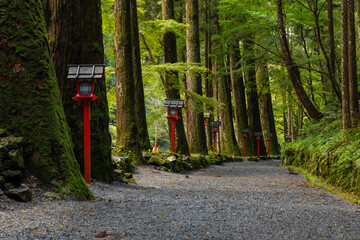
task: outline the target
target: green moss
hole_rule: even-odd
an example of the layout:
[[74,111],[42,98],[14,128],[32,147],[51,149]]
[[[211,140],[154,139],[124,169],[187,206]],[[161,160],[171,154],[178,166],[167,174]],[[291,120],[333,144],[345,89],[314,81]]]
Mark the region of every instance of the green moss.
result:
[[73,191],[78,199],[84,200],[92,198],[92,194],[85,184],[73,152],[69,129],[66,122],[59,91],[50,55],[46,30],[40,1],[21,1],[1,0],[0,5],[0,39],[2,39],[2,51],[0,51],[0,78],[2,83],[0,87],[0,128],[4,128],[15,135],[24,137],[24,152],[26,164],[32,172],[38,176],[40,180],[47,182],[54,178],[64,180],[64,187]]

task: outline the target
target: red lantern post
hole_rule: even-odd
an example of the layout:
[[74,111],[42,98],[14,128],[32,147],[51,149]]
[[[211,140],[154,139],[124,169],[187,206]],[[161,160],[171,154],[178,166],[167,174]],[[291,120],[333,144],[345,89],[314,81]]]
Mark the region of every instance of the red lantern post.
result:
[[259,158],[259,143],[261,139],[262,133],[258,132],[255,132],[256,139],[257,143],[257,155]]
[[93,65],[85,64],[83,65],[69,65],[69,70],[67,78],[72,80],[76,82],[77,86],[77,93],[73,99],[75,101],[83,102],[84,133],[84,175],[86,183],[90,185],[91,171],[91,157],[90,134],[90,101],[98,101],[102,100],[95,95],[95,87],[98,80],[104,80],[104,65]]
[[272,135],[273,134],[269,133],[267,134],[266,134],[268,145],[268,155],[270,158],[270,153],[271,139]]
[[178,116],[179,109],[181,109],[182,108],[184,104],[184,100],[178,99],[165,99],[164,107],[167,107],[168,109],[168,114],[167,119],[171,119],[171,152],[174,152],[175,145],[174,140],[175,142],[175,121],[180,119],[182,118]]
[[214,122],[210,122],[210,126],[212,126],[212,133],[214,133],[214,153],[217,153],[217,132],[218,134],[220,130],[219,129],[220,125],[221,127],[221,121],[212,121]]
[[244,142],[244,157],[246,157],[246,139],[248,138],[247,134],[249,133],[249,129],[242,129],[239,131],[243,134]]

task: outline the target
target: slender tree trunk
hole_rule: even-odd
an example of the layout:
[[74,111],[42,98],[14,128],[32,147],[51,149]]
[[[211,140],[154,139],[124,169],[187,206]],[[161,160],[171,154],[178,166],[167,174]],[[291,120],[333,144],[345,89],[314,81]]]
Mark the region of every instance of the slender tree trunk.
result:
[[[211,8],[210,0],[205,0],[205,18],[206,23],[204,43],[205,47],[204,52],[204,58],[205,68],[206,66],[207,70],[205,73],[204,79],[205,83],[204,82],[205,88],[205,95],[210,98],[213,96],[212,87],[212,83],[210,75],[212,68],[210,53],[211,53],[211,22],[210,18]],[[212,149],[213,142],[212,139],[212,134],[210,124],[208,124],[205,128],[206,133],[207,137],[207,145],[208,149]],[[208,112],[213,111],[213,109],[206,106],[206,108]],[[212,121],[213,117],[211,114],[209,121],[209,122]]]
[[318,120],[323,117],[322,113],[318,111],[309,98],[305,91],[300,79],[300,73],[298,68],[292,58],[289,47],[283,20],[282,7],[282,0],[277,0],[277,22],[280,40],[281,47],[285,63],[290,79],[297,94],[300,100],[304,106],[308,113],[311,118]]
[[[74,152],[78,162],[83,170],[84,164],[83,110],[83,103],[72,101],[72,97],[76,94],[76,84],[67,78],[68,64],[100,64],[104,63],[104,54],[102,32],[101,5],[100,0],[71,1],[61,0],[57,1],[47,0],[42,0],[43,2],[46,19],[51,52],[66,117],[69,126],[71,130],[72,138],[74,145]],[[110,182],[114,180],[111,156],[111,139],[109,131],[109,121],[108,106],[105,81],[101,81],[97,83],[96,95],[101,98],[101,102],[91,102],[91,176],[96,179],[101,181]]]
[[130,1],[124,0],[115,0],[114,8],[115,10],[115,44],[116,67],[115,72],[116,76],[117,114],[117,140],[116,144],[118,152],[128,153],[132,157],[135,162],[141,163],[144,161],[140,147],[138,133],[136,115],[136,110],[134,105],[135,99],[135,86],[133,69],[133,61],[128,59],[132,59],[132,49],[131,26]]
[[[206,137],[205,132],[203,110],[202,102],[198,102],[190,96],[188,102],[188,122],[189,122],[187,130],[188,142],[191,153],[196,153],[207,154]],[[186,8],[186,23],[188,27],[186,32],[187,60],[187,64],[200,64],[201,60],[200,59],[199,19],[199,13],[198,0],[185,0]],[[197,94],[202,95],[202,84],[201,77],[198,73],[194,73],[188,70],[187,76],[187,80],[188,90],[192,92]]]
[[[233,44],[230,47],[230,65],[232,85],[233,99],[234,103],[235,123],[236,128],[235,131],[237,139],[237,142],[242,152],[243,152],[244,148],[244,140],[243,135],[241,132],[242,129],[249,129],[247,109],[246,106],[246,101],[245,88],[241,64],[240,50],[238,40],[235,40]],[[253,147],[250,141],[247,141],[246,147],[246,151],[248,155],[253,155]]]
[[[315,20],[316,32],[316,38],[319,48],[323,54],[323,55],[325,59],[327,72],[330,85],[331,92],[335,95],[339,102],[341,101],[341,93],[337,82],[336,81],[335,75],[333,73],[332,63],[331,62],[321,38],[321,29],[319,23],[319,14],[320,14],[318,10],[318,2],[316,1],[314,5],[315,6],[313,10]],[[329,31],[332,30],[330,25]],[[330,16],[331,18],[331,13]]]
[[[172,71],[168,71],[166,74],[164,85],[166,97],[172,99],[180,99],[180,90],[179,92],[180,84],[179,77],[177,72]],[[165,63],[177,63],[177,58],[176,35],[172,32],[165,32],[164,37],[164,51]],[[176,121],[175,128],[176,128],[175,135],[176,133],[175,142],[175,151],[182,154],[189,155],[190,153],[186,136],[185,131],[183,119]],[[174,4],[173,0],[162,0],[162,10],[163,20],[175,19]],[[181,118],[183,115],[180,110],[179,112]],[[169,137],[170,135],[171,128],[169,129]]]
[[348,0],[348,4],[347,8],[348,12],[348,45],[349,43],[348,51],[348,55],[349,77],[349,87],[350,109],[350,114],[351,124],[353,128],[358,127],[359,117],[359,97],[357,75],[357,70],[356,47],[356,36],[355,31],[354,8],[354,0]]
[[[259,63],[257,74],[257,82],[260,87],[261,91],[259,97],[259,101],[261,121],[262,128],[264,135],[270,133],[272,134],[270,145],[270,155],[280,155],[280,146],[278,142],[274,116],[272,102],[270,87],[269,74],[268,65],[266,61],[259,62]],[[264,142],[266,143],[267,139],[264,136]]]
[[345,130],[351,128],[350,109],[349,85],[349,81],[348,58],[348,19],[347,14],[348,16],[347,5],[347,0],[342,0],[341,3],[341,40],[342,38],[341,45],[341,67],[342,89],[342,113],[343,129]]
[[[250,138],[252,145],[256,149],[258,144],[256,140],[255,133],[262,133],[262,129],[260,117],[259,102],[258,103],[259,98],[257,90],[256,77],[255,61],[254,56],[255,56],[254,52],[253,35],[250,39],[249,36],[244,42],[244,66],[246,70],[245,73],[245,77],[246,95],[248,106],[248,112],[250,131]],[[260,155],[266,155],[266,150],[263,140],[263,136],[259,144],[259,151]]]
[[65,189],[69,189],[74,192],[76,197],[80,200],[92,199],[93,195],[87,186],[81,174],[79,166],[75,158],[69,128],[67,124],[61,101],[59,88],[56,81],[56,74],[52,62],[49,50],[49,46],[42,9],[41,2],[32,0],[20,1],[0,0],[0,78],[0,128],[5,129],[16,136],[21,136],[27,147],[23,148],[25,164],[31,173],[44,182],[49,184],[53,181],[58,181]]
[[130,3],[131,10],[132,36],[133,65],[134,69],[135,91],[135,103],[137,120],[137,124],[139,136],[140,146],[143,151],[151,150],[151,146],[147,128],[146,114],[143,83],[141,64],[140,50],[139,35],[138,26],[137,7],[136,0],[131,0]]
[[[335,44],[334,28],[333,9],[333,0],[328,0],[328,10],[327,8],[328,14],[328,35],[329,41],[328,39],[329,49],[329,65],[331,73],[333,76],[335,80],[336,83],[338,78],[336,75],[336,63]],[[340,98],[341,100],[341,91],[339,87],[338,87]]]

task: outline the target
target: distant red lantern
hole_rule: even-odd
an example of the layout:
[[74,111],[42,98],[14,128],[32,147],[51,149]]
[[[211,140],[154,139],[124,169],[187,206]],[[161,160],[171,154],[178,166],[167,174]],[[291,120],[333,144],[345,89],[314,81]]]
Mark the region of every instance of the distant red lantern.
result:
[[247,134],[249,133],[249,129],[241,129],[240,132],[242,133],[244,140],[244,157],[246,157],[246,139],[248,138]]
[[210,122],[210,126],[212,126],[212,133],[214,133],[214,151],[216,154],[217,150],[217,134],[218,134],[220,130],[219,129],[221,125],[221,121],[212,121],[214,122]]
[[174,152],[174,148],[175,148],[174,144],[175,132],[175,120],[178,120],[182,118],[179,115],[178,117],[179,111],[179,109],[183,108],[184,104],[184,100],[178,99],[165,99],[164,106],[168,108],[168,114],[167,119],[171,119],[172,120],[171,127],[171,152]]
[[255,132],[255,134],[254,134],[256,138],[257,144],[257,155],[259,158],[259,147],[262,135],[262,133],[260,132]]
[[268,155],[270,158],[270,149],[271,143],[270,145],[272,134],[270,133],[266,134],[265,135],[267,139],[268,145]]
[[97,81],[104,80],[104,69],[105,65],[99,64],[82,64],[80,65],[69,65],[69,69],[67,78],[72,80],[76,82],[77,89],[77,93],[73,99],[75,101],[83,102],[84,112],[84,174],[85,180],[87,184],[90,184],[91,170],[91,159],[90,136],[90,101],[100,101],[101,99],[96,96],[95,92]]

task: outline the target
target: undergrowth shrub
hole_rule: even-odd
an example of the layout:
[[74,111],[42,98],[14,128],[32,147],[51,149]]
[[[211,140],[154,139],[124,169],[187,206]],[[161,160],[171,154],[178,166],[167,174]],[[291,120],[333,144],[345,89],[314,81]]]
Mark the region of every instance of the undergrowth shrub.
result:
[[282,153],[283,165],[291,165],[305,169],[310,173],[314,174],[324,179],[329,183],[356,194],[360,196],[360,150],[359,146],[360,134],[359,129],[354,130],[344,133],[342,129],[342,123],[341,118],[327,116],[319,122],[308,127],[301,132],[298,141],[291,143],[284,143],[282,147]]

